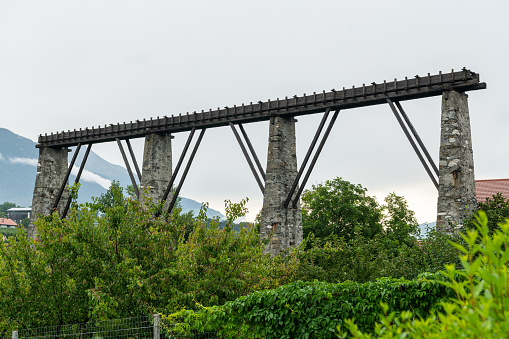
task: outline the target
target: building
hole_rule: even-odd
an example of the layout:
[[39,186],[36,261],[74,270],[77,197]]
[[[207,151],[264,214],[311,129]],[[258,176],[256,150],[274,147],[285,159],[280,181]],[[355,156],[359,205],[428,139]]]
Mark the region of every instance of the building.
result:
[[15,228],[17,227],[17,223],[11,219],[7,218],[0,218],[0,228],[11,228],[9,227]]
[[475,180],[476,190],[476,197],[478,202],[485,201],[486,198],[490,198],[497,193],[501,193],[504,198],[509,199],[509,179],[490,179],[486,180]]
[[11,208],[6,211],[7,213],[8,218],[14,220],[17,224],[21,224],[21,221],[26,218],[31,218],[31,208]]

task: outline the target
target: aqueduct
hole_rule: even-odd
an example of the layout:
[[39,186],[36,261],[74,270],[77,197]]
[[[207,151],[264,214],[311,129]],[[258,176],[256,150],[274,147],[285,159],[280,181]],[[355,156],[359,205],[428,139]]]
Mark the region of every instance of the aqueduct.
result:
[[[338,116],[340,110],[380,104],[388,104],[429,176],[438,190],[437,217],[437,227],[445,231],[451,231],[451,227],[462,224],[462,220],[476,207],[474,168],[467,97],[466,91],[485,89],[487,84],[481,82],[478,74],[464,68],[460,71],[421,76],[360,86],[276,99],[172,116],[84,129],[40,135],[38,139],[39,157],[32,207],[33,220],[28,232],[28,237],[35,237],[36,233],[33,222],[38,215],[47,215],[56,209],[62,218],[66,217],[70,204],[70,200],[67,188],[70,172],[83,145],[87,147],[75,181],[78,183],[93,143],[117,142],[137,196],[143,191],[151,198],[165,201],[165,208],[172,209],[207,128],[229,125],[236,137],[263,195],[263,204],[261,218],[261,238],[271,237],[265,252],[274,255],[289,247],[300,243],[302,239],[302,217],[299,200],[303,189]],[[401,105],[402,101],[422,98],[442,95],[441,135],[438,167],[434,162]],[[299,168],[296,158],[295,116],[321,113],[324,114],[304,159]],[[242,124],[269,120],[269,139],[266,168],[264,171]],[[176,166],[172,168],[171,140],[176,133],[190,131],[186,144]],[[141,172],[132,149],[130,139],[145,137],[145,143]],[[197,131],[199,133],[177,185],[178,175]],[[127,156],[129,155],[140,183],[138,187]],[[68,164],[68,153],[71,146],[77,146],[73,157]],[[128,152],[124,150],[123,141],[126,145]]]

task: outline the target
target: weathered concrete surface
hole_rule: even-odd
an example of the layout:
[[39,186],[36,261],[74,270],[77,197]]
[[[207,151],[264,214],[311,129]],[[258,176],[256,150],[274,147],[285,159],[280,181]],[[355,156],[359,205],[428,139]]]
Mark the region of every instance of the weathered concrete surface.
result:
[[[143,202],[146,198],[154,203],[159,203],[167,187],[172,175],[172,159],[171,142],[172,136],[169,134],[162,135],[158,134],[148,134],[145,139],[144,151],[142,169],[142,175],[140,197]],[[169,193],[164,207],[167,209],[172,198],[172,192]]]
[[[35,238],[37,234],[34,224],[39,215],[48,215],[52,212],[52,208],[66,174],[68,167],[68,148],[55,149],[49,148],[40,148],[37,168],[37,172],[33,196],[32,205],[31,222],[26,233],[28,238]],[[59,212],[62,212],[69,198],[69,193],[67,187],[63,193],[57,208]]]
[[297,174],[296,146],[295,133],[295,121],[293,117],[288,118],[277,117],[270,123],[268,153],[264,197],[263,205],[261,214],[260,235],[262,239],[271,236],[270,241],[265,248],[265,252],[275,256],[285,249],[300,244],[302,240],[302,214],[299,202],[296,209],[291,208],[291,204],[286,210],[283,205],[289,191]]
[[445,91],[442,98],[441,136],[439,170],[439,194],[437,206],[437,229],[447,232],[452,232],[454,228],[462,226],[464,219],[472,214],[476,206],[476,198],[473,155],[467,95],[453,91]]

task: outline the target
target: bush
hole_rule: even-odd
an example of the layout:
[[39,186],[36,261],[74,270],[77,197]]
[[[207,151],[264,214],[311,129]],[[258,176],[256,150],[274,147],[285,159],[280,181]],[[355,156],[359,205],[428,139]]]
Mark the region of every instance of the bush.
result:
[[334,235],[330,236],[324,240],[318,239],[312,236],[307,239],[309,243],[307,251],[298,252],[298,267],[295,278],[304,281],[312,281],[317,280],[332,283],[342,282],[348,280],[362,283],[369,281],[373,281],[377,278],[382,277],[381,269],[388,259],[388,257],[378,238],[372,239],[368,239],[358,234],[349,241]]
[[[442,285],[454,291],[456,299],[442,303],[442,312],[436,312],[425,318],[416,318],[411,312],[403,312],[399,314],[390,311],[388,306],[384,304],[384,315],[380,317],[381,321],[375,327],[375,335],[379,338],[411,337],[416,338],[507,338],[509,333],[509,273],[508,269],[509,259],[509,253],[507,249],[509,242],[509,220],[499,225],[499,228],[492,231],[489,226],[488,217],[481,210],[476,218],[477,222],[475,230],[468,230],[462,237],[465,245],[455,244],[456,248],[461,252],[460,261],[463,268],[460,270],[453,265],[447,265],[446,270],[450,281],[441,281]],[[349,332],[343,334],[343,338],[349,334],[356,338],[373,338],[372,333],[367,333],[353,320],[348,320],[347,325]]]
[[459,265],[458,257],[460,253],[450,242],[461,242],[461,238],[458,234],[448,235],[430,228],[427,238],[419,241],[412,237],[412,242],[405,240],[400,242],[393,238],[391,234],[380,234],[372,239],[368,239],[358,234],[349,241],[334,235],[322,240],[312,236],[307,239],[306,251],[298,252],[298,267],[295,278],[305,281],[319,280],[333,283],[349,280],[362,283],[384,277],[388,277],[412,279],[416,278],[420,273],[427,272],[433,273],[442,270],[445,264]]
[[[483,201],[479,201],[477,204],[477,210],[485,213],[488,219],[488,227],[491,235],[496,229],[499,229],[498,224],[500,223],[504,223],[507,218],[509,218],[509,199],[504,198],[499,192],[491,197],[487,198]],[[475,215],[473,215],[465,221],[464,225],[466,229],[471,229],[475,230],[477,224]]]
[[[163,206],[143,205],[134,200],[124,198],[121,191],[113,187],[107,204],[96,203],[79,206],[74,202],[67,219],[61,220],[56,214],[38,219],[36,226],[39,235],[37,240],[27,240],[23,229],[6,243],[0,242],[0,313],[8,329],[58,325],[145,315],[157,312],[172,313],[184,307],[195,308],[196,302],[209,306],[221,304],[257,290],[273,288],[293,280],[295,261],[291,256],[274,260],[263,254],[263,245],[253,227],[244,227],[236,232],[233,227],[233,220],[245,213],[244,202],[238,204],[226,203],[228,221],[222,229],[217,220],[207,221],[204,209],[193,222],[193,229],[185,240],[186,226],[180,222],[177,210],[173,215],[162,214],[159,218],[153,217]],[[99,208],[105,212],[101,218],[96,215]]]
[[337,327],[343,325],[343,319],[354,319],[360,328],[365,331],[373,331],[378,315],[382,310],[380,302],[385,301],[396,315],[410,309],[416,317],[425,317],[431,312],[440,308],[439,303],[453,296],[452,290],[436,282],[446,278],[438,274],[423,274],[418,279],[412,280],[383,278],[379,280],[362,284],[351,282],[336,284],[321,282],[295,282],[272,290],[255,292],[219,307],[203,308],[199,313],[183,311],[164,318],[173,321],[181,319],[180,329],[184,331],[215,331],[227,338],[330,338],[335,335]]
[[[7,228],[3,229],[0,229],[0,234],[1,235],[4,235],[6,238],[13,237],[17,234],[18,230],[18,228]],[[0,236],[0,237],[0,241],[2,237]]]

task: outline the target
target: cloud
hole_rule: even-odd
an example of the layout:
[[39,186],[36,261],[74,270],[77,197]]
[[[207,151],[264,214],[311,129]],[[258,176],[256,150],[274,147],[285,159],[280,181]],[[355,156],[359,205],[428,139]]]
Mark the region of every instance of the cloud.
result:
[[[102,177],[92,172],[87,170],[83,170],[83,172],[81,176],[81,180],[98,184],[107,190],[111,184],[111,180]],[[10,157],[9,162],[13,164],[19,164],[28,165],[36,167],[38,163],[38,159],[32,158]],[[77,166],[73,166],[71,173],[77,175],[79,169]],[[5,159],[0,152],[0,161]]]
[[[111,184],[111,180],[104,178],[99,175],[94,173],[87,170],[83,170],[80,181],[81,180],[82,180],[86,182],[90,182],[98,184],[104,188],[107,189],[109,188]],[[77,175],[79,169],[77,166],[73,166],[71,173],[75,175]]]
[[12,158],[13,157],[9,158],[9,162],[13,164],[19,164],[28,165],[32,166],[37,167],[38,161],[38,159],[34,158],[26,158],[16,157]]
[[0,160],[3,161],[5,160],[4,156],[0,153]]

